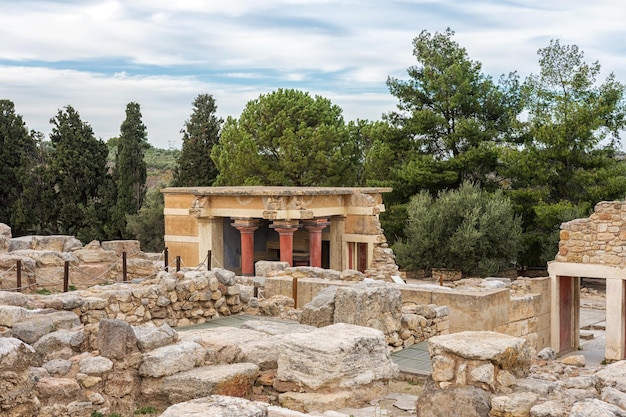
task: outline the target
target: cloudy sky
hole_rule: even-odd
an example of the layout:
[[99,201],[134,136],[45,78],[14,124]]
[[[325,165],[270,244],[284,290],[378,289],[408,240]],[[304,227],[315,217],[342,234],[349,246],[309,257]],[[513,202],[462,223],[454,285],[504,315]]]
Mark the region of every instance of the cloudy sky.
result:
[[495,77],[515,70],[523,77],[539,71],[536,52],[552,39],[579,46],[588,62],[599,61],[605,76],[614,71],[619,81],[626,82],[626,6],[619,0],[499,0],[484,1],[462,0],[155,0],[0,0],[0,97],[12,100],[29,128],[50,134],[50,118],[66,105],[72,105],[94,130],[96,136],[105,140],[118,135],[128,101],[139,102],[151,145],[162,148],[182,146],[180,130],[192,112],[192,100],[201,92],[214,95],[220,117],[238,117],[248,101],[279,88],[295,88],[326,97],[343,109],[345,120],[367,119],[376,120],[394,108],[398,100],[389,94],[385,82],[388,76],[406,78],[406,68],[415,64],[411,42],[423,30],[443,32],[448,26],[456,32],[455,40],[468,50],[470,58],[482,62],[484,72]]

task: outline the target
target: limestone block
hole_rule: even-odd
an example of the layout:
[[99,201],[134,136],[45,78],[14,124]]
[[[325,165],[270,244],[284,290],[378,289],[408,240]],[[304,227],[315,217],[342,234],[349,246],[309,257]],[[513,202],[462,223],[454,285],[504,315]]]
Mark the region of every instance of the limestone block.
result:
[[70,311],[52,311],[44,310],[38,313],[30,315],[13,324],[12,332],[13,336],[31,345],[38,341],[42,337],[47,334],[60,329],[69,330],[75,328],[80,327],[80,321],[77,315]]
[[74,254],[67,252],[60,252],[48,250],[39,250],[28,249],[24,250],[17,250],[12,252],[12,255],[26,257],[33,259],[38,267],[64,266],[65,261],[68,261],[75,266],[79,265],[79,260]]
[[35,365],[41,364],[52,359],[68,359],[78,353],[81,349],[85,341],[85,336],[83,330],[60,330],[49,333],[41,337],[33,346],[36,353],[34,360]]
[[253,402],[240,398],[214,395],[207,397],[196,399],[173,405],[166,409],[160,417],[202,416],[223,417],[230,417],[234,416],[243,417],[267,417],[267,405],[262,403]]
[[0,291],[0,305],[7,305],[12,306],[27,307],[29,303],[30,299],[27,295],[20,293],[16,292]]
[[159,327],[133,326],[133,331],[135,335],[139,349],[143,352],[151,350],[170,344],[175,343],[178,339],[178,335],[168,324],[164,324]]
[[12,327],[15,323],[21,320],[30,315],[36,314],[41,312],[41,310],[30,310],[22,307],[9,305],[0,305],[0,326]]
[[97,241],[96,241],[89,244],[82,248],[78,249],[73,252],[82,263],[101,263],[110,264],[116,262],[118,259],[117,252],[110,250],[104,250]]
[[182,341],[176,344],[161,347],[144,354],[139,370],[139,375],[157,378],[188,370],[200,365],[204,364],[206,351],[203,347],[194,342]]
[[42,378],[36,383],[36,388],[39,398],[50,403],[66,403],[76,398],[81,390],[80,386],[76,380],[71,378]]
[[227,270],[218,268],[214,268],[211,272],[215,275],[219,283],[228,286],[234,285],[236,282],[236,275],[234,272]]
[[530,410],[537,401],[538,397],[535,393],[516,393],[505,396],[496,396],[491,399],[491,408],[490,416],[495,417],[528,417],[530,413]]
[[374,283],[360,283],[350,287],[338,287],[335,297],[334,323],[348,323],[380,330],[386,335],[398,332],[401,328],[402,300],[400,291],[395,285],[378,282]]
[[495,369],[493,364],[489,363],[485,363],[480,365],[473,368],[469,373],[471,381],[485,384],[490,387],[494,387],[495,377]]
[[301,333],[314,331],[316,327],[303,324],[297,324],[292,322],[268,320],[248,320],[241,325],[240,328],[258,331],[270,335],[279,335],[295,333]]
[[278,368],[276,379],[283,381],[290,381],[312,390],[317,390],[323,387],[355,388],[377,381],[387,381],[398,374],[398,366],[391,361],[389,351],[382,333],[375,329],[340,323],[307,333],[296,333],[291,335],[288,340],[288,353],[280,355],[278,359]]
[[335,298],[337,290],[337,286],[329,286],[320,291],[312,300],[303,307],[300,319],[300,323],[317,327],[322,327],[334,324],[335,302]]
[[619,361],[608,365],[604,368],[597,372],[595,375],[602,387],[613,387],[621,390],[626,392],[626,361]]
[[472,417],[486,417],[490,410],[490,393],[475,386],[450,387],[444,390],[437,389],[435,382],[428,382],[423,392],[419,397],[416,406],[420,417],[449,417],[453,416]]
[[252,330],[228,327],[216,329],[215,328],[196,330],[187,330],[179,333],[180,340],[197,343],[207,350],[209,354],[216,363],[233,363],[241,354],[241,348],[253,342],[258,343],[270,336],[261,332]]
[[254,382],[259,372],[259,367],[251,363],[239,363],[235,364],[205,366],[178,373],[164,378],[162,388],[171,403],[177,403],[212,395],[223,395],[237,397],[248,397],[251,393]]
[[107,241],[100,243],[103,250],[115,252],[118,257],[121,257],[123,252],[127,252],[127,257],[133,257],[141,252],[140,248],[140,244],[138,240],[117,240],[115,241]]
[[79,365],[80,372],[89,375],[101,375],[109,371],[113,368],[113,363],[110,359],[100,356],[90,356],[92,357],[87,357],[80,360]]
[[612,404],[626,410],[626,393],[614,388],[610,387],[604,387],[601,392],[601,400],[610,404]]
[[8,337],[10,338],[0,338],[0,371],[9,371],[18,372],[27,369],[30,365],[35,352],[32,347],[15,338]]
[[456,361],[452,356],[448,355],[431,355],[432,371],[431,376],[433,380],[439,382],[451,381],[455,377]]
[[[385,396],[387,392],[386,386],[374,384],[364,387],[346,390],[335,389],[329,392],[297,392],[289,391],[279,394],[279,402],[281,406],[298,412],[309,413],[314,413],[329,410],[344,409],[347,407],[363,407],[369,404],[372,399],[380,398]],[[341,414],[342,417],[346,414]],[[334,412],[330,411],[329,414]]]
[[139,351],[138,342],[134,332],[130,324],[120,320],[112,319],[105,319],[99,322],[99,328],[97,338],[97,343],[101,356],[116,360],[121,360],[133,353]]
[[431,356],[449,354],[455,355],[461,358],[472,360],[490,361],[501,369],[507,370],[518,376],[522,375],[527,371],[532,355],[532,350],[524,339],[487,331],[467,331],[448,335],[436,336],[429,340],[429,349]]
[[72,365],[71,361],[67,359],[54,359],[44,363],[42,366],[50,375],[55,376],[64,376],[69,373]]
[[626,417],[626,411],[616,406],[595,398],[593,399],[588,399],[580,402],[576,402],[572,407],[569,416],[572,417],[595,417],[599,416],[618,417]]
[[287,262],[269,261],[264,261],[263,260],[255,262],[255,274],[262,277],[266,277],[271,273],[277,271],[282,271],[289,267],[289,265]]

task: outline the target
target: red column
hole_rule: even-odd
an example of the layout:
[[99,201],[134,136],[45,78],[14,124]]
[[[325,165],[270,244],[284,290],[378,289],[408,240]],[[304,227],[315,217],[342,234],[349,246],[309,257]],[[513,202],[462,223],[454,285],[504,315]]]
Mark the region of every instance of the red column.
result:
[[241,242],[241,272],[243,276],[253,276],[255,271],[254,270],[254,231],[258,229],[259,226],[258,221],[249,219],[236,219],[232,225],[240,232]]
[[322,230],[330,224],[325,217],[305,222],[304,226],[309,232],[309,248],[310,266],[315,267],[321,267],[322,253]]
[[293,266],[293,236],[294,232],[298,229],[298,223],[291,221],[274,221],[271,227],[275,229],[279,234],[280,256],[280,262],[287,262],[289,266]]

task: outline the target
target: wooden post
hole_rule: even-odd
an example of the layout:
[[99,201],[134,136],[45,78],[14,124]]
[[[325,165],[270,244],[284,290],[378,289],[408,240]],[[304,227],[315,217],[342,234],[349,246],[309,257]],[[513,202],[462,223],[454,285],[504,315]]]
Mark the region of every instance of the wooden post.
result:
[[210,250],[208,250],[207,265],[207,269],[209,272],[212,268],[212,251]]
[[63,288],[63,292],[68,292],[69,286],[69,266],[70,262],[69,261],[65,261],[64,266],[64,273]]
[[179,272],[180,270],[181,258],[182,257],[178,256],[176,258],[176,272]]
[[126,251],[123,251],[122,254],[122,267],[123,281],[126,282],[127,280],[127,255]]
[[20,292],[22,291],[22,278],[21,276],[22,264],[21,260],[17,260],[16,271],[16,275],[17,281],[16,283],[17,291]]
[[293,277],[292,286],[292,297],[294,300],[294,308],[298,309],[297,308],[297,301],[298,283],[298,279],[297,277]]
[[168,249],[169,248],[165,247],[164,252],[164,270],[167,271],[168,271],[168,258],[169,252],[168,254]]

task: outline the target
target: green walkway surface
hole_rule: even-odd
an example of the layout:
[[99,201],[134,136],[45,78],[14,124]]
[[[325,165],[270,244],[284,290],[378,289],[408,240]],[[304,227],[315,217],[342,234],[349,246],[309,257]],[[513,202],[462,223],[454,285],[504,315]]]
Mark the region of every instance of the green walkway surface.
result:
[[[391,354],[392,360],[400,367],[400,371],[404,373],[420,375],[431,375],[431,364],[428,349],[427,340]],[[215,318],[201,324],[177,328],[176,331],[182,331],[194,329],[229,327],[234,327],[238,328],[247,321],[254,320],[275,321],[285,323],[293,323],[295,326],[300,324],[296,322],[269,317],[239,314],[225,317]]]

